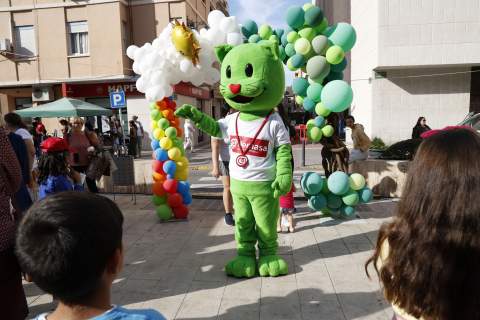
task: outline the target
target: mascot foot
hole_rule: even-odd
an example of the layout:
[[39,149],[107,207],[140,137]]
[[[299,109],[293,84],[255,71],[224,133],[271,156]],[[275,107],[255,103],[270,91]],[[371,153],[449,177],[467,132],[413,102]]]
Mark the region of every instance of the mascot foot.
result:
[[282,275],[286,275],[288,272],[288,267],[285,261],[280,257],[276,255],[271,255],[267,256],[263,256],[259,258],[259,274],[263,277],[270,276],[274,277]]
[[250,278],[256,276],[256,261],[255,257],[241,256],[237,256],[236,258],[227,263],[226,267],[225,267],[227,275],[233,276],[239,278],[245,278],[243,277]]

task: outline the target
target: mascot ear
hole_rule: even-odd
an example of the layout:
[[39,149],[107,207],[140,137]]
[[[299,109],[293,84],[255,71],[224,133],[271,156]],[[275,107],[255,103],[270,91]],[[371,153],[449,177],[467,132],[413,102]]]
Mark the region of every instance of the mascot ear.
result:
[[274,60],[278,60],[279,58],[279,50],[278,43],[273,41],[265,40],[266,41],[261,41],[259,44],[266,50],[273,56]]
[[215,47],[215,53],[219,62],[222,63],[225,57],[229,51],[233,49],[233,46],[229,45],[221,45],[223,46],[219,46]]

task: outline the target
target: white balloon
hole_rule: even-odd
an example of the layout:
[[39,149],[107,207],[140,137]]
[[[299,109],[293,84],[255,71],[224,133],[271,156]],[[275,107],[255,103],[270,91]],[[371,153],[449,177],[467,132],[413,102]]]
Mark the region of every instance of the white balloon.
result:
[[173,93],[173,87],[171,85],[167,85],[165,88],[165,89],[164,93],[165,92],[164,96],[167,97],[171,96]]
[[136,47],[138,46],[132,45],[128,47],[126,52],[127,56],[131,59],[133,59],[135,55],[135,52],[140,48]]
[[144,93],[145,91],[145,86],[144,79],[141,77],[137,79],[136,84],[136,89],[141,92]]
[[227,36],[227,44],[234,46],[239,45],[243,43],[243,38],[241,34],[239,33],[228,33]]
[[225,33],[229,33],[238,31],[238,24],[235,16],[229,16],[231,17],[226,17],[221,20],[220,25],[220,30],[221,30]]
[[204,37],[206,35],[207,31],[207,29],[206,28],[202,28],[200,31],[200,37]]
[[187,59],[183,59],[180,63],[180,69],[183,73],[187,73],[191,71],[193,67],[193,65],[191,61]]
[[208,20],[208,24],[211,28],[215,26],[219,26],[220,23],[223,18],[225,17],[224,13],[218,10],[214,10],[210,12],[207,19]]

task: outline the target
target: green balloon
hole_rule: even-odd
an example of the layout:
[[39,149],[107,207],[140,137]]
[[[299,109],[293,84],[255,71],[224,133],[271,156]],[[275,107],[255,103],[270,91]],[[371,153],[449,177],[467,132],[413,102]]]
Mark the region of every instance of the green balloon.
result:
[[152,201],[155,206],[159,206],[167,203],[167,196],[159,196],[155,195],[152,197]]
[[338,64],[332,65],[331,67],[331,71],[336,72],[341,72],[345,70],[347,66],[348,63],[346,58],[345,58]]
[[155,109],[151,111],[150,116],[151,120],[156,121],[160,120],[161,118],[162,120],[162,115],[161,111],[157,110],[159,109]]
[[359,196],[357,192],[353,190],[351,190],[346,193],[346,194],[342,196],[342,200],[345,205],[350,206],[354,206],[358,204],[359,202]]
[[258,30],[258,27],[256,23],[252,20],[248,20],[244,22],[241,29],[242,34],[247,38],[255,34],[257,34]]
[[303,26],[304,24],[304,15],[305,13],[302,7],[296,6],[292,6],[287,10],[286,19],[287,24],[292,28],[297,30]]
[[353,99],[353,92],[350,86],[345,81],[341,80],[335,80],[326,84],[323,89],[321,95],[321,100],[325,107],[334,112],[341,112],[347,109],[351,103]]
[[319,35],[312,39],[312,48],[315,53],[319,55],[325,55],[326,52],[328,48],[328,39],[326,36],[322,35]]
[[326,82],[328,82],[336,80],[343,80],[344,76],[343,72],[337,72],[331,71],[327,77],[325,79]]
[[342,216],[342,217],[347,218],[353,218],[355,215],[355,208],[351,206],[343,206],[340,208],[340,212]]
[[261,38],[265,40],[268,40],[273,33],[273,32],[272,28],[268,25],[264,24],[265,25],[260,26],[258,33]]
[[152,103],[151,102],[149,106],[151,111],[158,109],[157,108],[157,106],[155,102]]
[[301,37],[300,36],[296,31],[292,31],[287,34],[287,41],[290,43],[294,44],[296,40],[297,40]]
[[260,41],[261,39],[261,38],[258,34],[254,34],[252,35],[248,38],[248,42],[251,43],[256,43]]
[[309,41],[307,39],[303,38],[298,38],[300,39],[296,40],[294,45],[296,53],[303,55],[304,55],[308,54],[311,49],[311,45]]
[[166,204],[161,204],[163,205],[159,205],[156,209],[156,213],[158,217],[162,220],[169,220],[173,217],[173,213],[170,207]]
[[315,6],[311,3],[305,3],[302,8],[303,8],[304,11],[306,11],[312,7],[313,7]]
[[322,11],[319,7],[315,6],[312,7],[305,11],[304,20],[305,18],[305,24],[310,26],[315,27],[321,24],[324,17],[324,15]]
[[324,17],[322,21],[319,25],[315,27],[317,34],[323,34],[326,30],[328,27],[328,22],[327,18]]
[[314,56],[308,60],[306,68],[307,72],[308,75],[313,79],[322,79],[326,77],[330,71],[330,66],[327,61],[325,57],[321,56]]
[[[320,103],[317,103],[315,109],[315,113],[320,116],[327,117],[329,114],[330,116],[331,111],[326,108],[325,107],[322,102],[318,102]],[[323,135],[327,137],[330,137],[324,132],[323,131]]]
[[345,54],[343,50],[340,46],[335,45],[328,48],[328,49],[326,53],[326,58],[329,63],[333,65],[335,65],[339,64],[344,60]]
[[311,42],[316,35],[316,34],[315,30],[312,28],[307,28],[309,27],[301,29],[298,33],[301,37],[306,39]]
[[303,105],[304,97],[298,95],[295,97],[295,101],[298,105],[302,106]]
[[276,35],[272,34],[269,38],[268,40],[272,42],[276,42],[277,44],[279,43],[279,39]]
[[285,47],[285,52],[288,57],[291,57],[296,54],[296,52],[293,44],[292,43],[288,43]]
[[292,83],[292,89],[295,95],[300,96],[305,97],[307,94],[307,90],[309,86],[307,79],[300,77],[298,77],[294,79]]
[[321,129],[317,127],[312,127],[310,130],[310,136],[312,141],[315,142],[319,142],[321,139],[323,134]]
[[164,130],[168,128],[169,126],[170,128],[170,123],[167,119],[163,118],[159,120],[158,120],[157,124],[159,128],[160,128]]
[[177,132],[176,128],[172,127],[168,127],[165,131],[165,134],[167,137],[172,139],[177,137]]
[[365,179],[361,174],[357,173],[352,173],[354,174],[351,174],[349,179],[350,183],[350,188],[356,191],[358,191],[364,188],[366,184],[366,180]]
[[295,54],[291,59],[292,66],[295,68],[301,68],[305,63],[305,58],[300,54]]
[[286,65],[287,67],[290,71],[295,71],[299,69],[297,68],[295,68],[292,64],[292,58],[290,57],[287,61]]
[[335,210],[335,209],[339,209],[342,205],[342,201],[341,197],[338,196],[330,193],[330,194],[327,195],[327,204],[328,208]]
[[315,126],[314,120],[312,119],[311,119],[307,121],[306,126],[307,130],[309,130]]
[[307,97],[311,99],[315,102],[318,103],[320,100],[321,96],[321,92],[323,88],[323,87],[321,84],[315,83],[309,86],[307,90]]
[[350,51],[354,45],[356,41],[356,34],[355,30],[351,25],[347,23],[342,22],[328,28],[325,32],[329,39],[332,43],[339,46],[346,52]]
[[334,132],[334,130],[333,126],[329,125],[324,126],[321,130],[322,130],[322,134],[326,137],[328,138],[329,137],[333,136]]

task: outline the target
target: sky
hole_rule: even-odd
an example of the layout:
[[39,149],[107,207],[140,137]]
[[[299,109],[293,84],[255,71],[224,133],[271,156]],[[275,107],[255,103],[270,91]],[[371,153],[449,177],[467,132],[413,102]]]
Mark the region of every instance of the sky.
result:
[[[236,16],[238,23],[242,24],[246,20],[250,19],[254,21],[259,25],[266,23],[275,28],[286,28],[287,26],[285,19],[285,14],[288,8],[295,5],[299,6],[312,1],[306,0],[228,0],[229,6],[229,12],[231,16]],[[293,78],[293,72],[285,68],[286,82],[286,86],[291,85]]]

